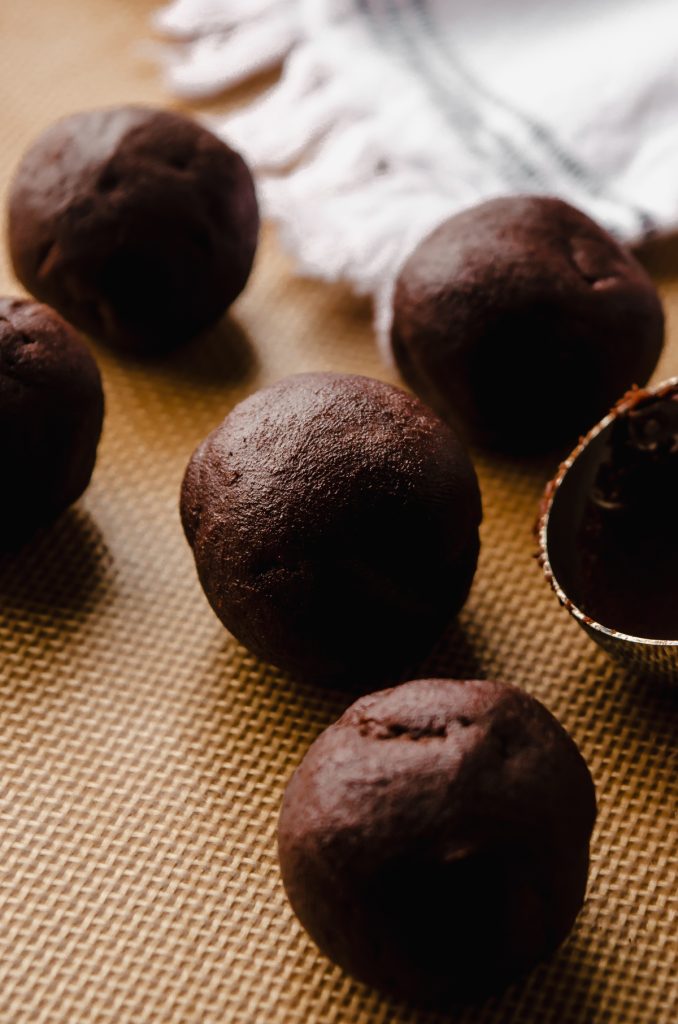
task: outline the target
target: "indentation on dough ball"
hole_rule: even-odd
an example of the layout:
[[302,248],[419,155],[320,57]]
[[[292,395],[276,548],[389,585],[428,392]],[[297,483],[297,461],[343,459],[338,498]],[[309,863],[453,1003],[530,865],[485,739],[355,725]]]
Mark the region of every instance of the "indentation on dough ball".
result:
[[109,193],[117,189],[120,185],[122,181],[122,176],[114,167],[106,166],[97,181],[97,187],[100,192]]
[[59,257],[59,248],[56,239],[49,239],[39,251],[37,265],[37,276],[41,278],[50,274]]

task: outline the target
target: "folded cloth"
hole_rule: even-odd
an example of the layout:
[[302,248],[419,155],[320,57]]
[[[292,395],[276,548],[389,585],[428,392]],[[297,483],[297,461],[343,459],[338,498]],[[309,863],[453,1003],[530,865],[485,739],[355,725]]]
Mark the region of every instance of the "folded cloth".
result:
[[401,264],[423,236],[456,211],[499,193],[555,194],[578,206],[629,244],[678,227],[678,0],[441,0],[176,0],[157,15],[157,26],[174,41],[168,64],[169,82],[179,96],[196,98],[213,94],[282,62],[281,81],[248,108],[212,126],[243,153],[256,171],[264,212],[277,221],[303,272],[331,280],[348,279],[359,292],[374,294],[381,336],[388,332],[392,286]]

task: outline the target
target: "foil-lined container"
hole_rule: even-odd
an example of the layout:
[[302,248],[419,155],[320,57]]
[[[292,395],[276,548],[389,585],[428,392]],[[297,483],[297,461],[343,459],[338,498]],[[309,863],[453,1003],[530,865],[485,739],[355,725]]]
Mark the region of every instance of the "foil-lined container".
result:
[[[598,621],[582,607],[581,581],[578,577],[580,556],[578,545],[579,532],[600,468],[609,456],[611,434],[616,421],[652,398],[678,397],[678,376],[647,389],[635,389],[626,394],[613,409],[581,439],[578,445],[560,466],[556,475],[547,486],[542,503],[537,528],[540,564],[545,576],[562,604],[590,637],[620,663],[637,674],[657,676],[678,682],[678,636],[658,639],[635,635]],[[678,544],[678,509],[676,519],[676,544]],[[678,577],[675,591],[678,602]]]

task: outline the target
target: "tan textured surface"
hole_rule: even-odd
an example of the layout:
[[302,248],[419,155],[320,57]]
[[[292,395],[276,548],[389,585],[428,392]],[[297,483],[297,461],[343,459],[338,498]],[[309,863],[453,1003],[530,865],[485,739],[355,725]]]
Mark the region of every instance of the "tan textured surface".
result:
[[[99,349],[108,400],[105,434],[93,483],[78,508],[19,555],[0,561],[0,1022],[35,1022],[376,1024],[439,1020],[389,1003],[346,978],[321,958],[291,916],[278,881],[274,844],[277,808],[285,780],[312,738],[342,707],[342,695],[303,688],[256,662],[221,629],[201,594],[177,516],[177,491],[185,463],[196,441],[249,391],[288,372],[322,367],[386,375],[373,350],[367,308],[342,290],[294,281],[271,236],[267,235],[250,288],[223,332],[155,367],[126,366]],[[626,679],[558,607],[532,560],[531,523],[549,465],[478,459],[485,504],[482,559],[474,588],[460,623],[430,662],[430,671],[495,675],[527,687],[556,713],[580,743],[597,783],[600,804],[588,901],[575,933],[557,957],[502,997],[453,1018],[465,1022],[674,1024],[677,1017],[676,693]],[[0,4],[0,189],[25,143],[55,116],[82,106],[125,100],[163,101],[162,85],[135,41],[143,37],[151,0],[3,0]],[[651,261],[674,317],[661,375],[678,371],[678,246],[665,246]],[[17,289],[2,253],[0,289]]]

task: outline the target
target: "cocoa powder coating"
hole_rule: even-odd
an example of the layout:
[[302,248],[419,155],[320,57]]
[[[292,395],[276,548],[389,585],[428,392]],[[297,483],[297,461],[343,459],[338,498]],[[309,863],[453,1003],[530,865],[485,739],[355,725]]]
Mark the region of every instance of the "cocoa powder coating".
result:
[[181,498],[182,519],[204,591],[219,618],[244,645],[264,659],[313,681],[337,679],[356,682],[373,675],[391,678],[427,651],[467,597],[478,558],[481,505],[476,475],[466,451],[451,429],[415,398],[385,383],[364,377],[329,373],[312,373],[290,377],[249,397],[234,409],[196,450],[186,471]]
[[497,448],[520,451],[545,449],[573,439],[590,428],[631,385],[646,383],[663,349],[664,321],[661,303],[651,280],[635,258],[589,217],[560,200],[545,197],[521,196],[493,199],[452,217],[420,244],[403,268],[395,289],[392,346],[397,363],[408,384],[446,419],[463,427],[480,441]]
[[355,978],[419,1003],[452,1002],[483,994],[509,981],[552,952],[567,937],[585,896],[589,858],[589,842],[596,814],[595,790],[588,770],[572,739],[540,702],[516,688],[499,682],[423,679],[361,698],[315,740],[286,788],[279,821],[278,842],[283,881],[293,909],[318,947]]
[[245,286],[255,256],[259,219],[252,177],[242,158],[206,129],[179,114],[141,107],[127,106],[77,113],[55,123],[42,134],[24,156],[15,175],[9,198],[9,247],[17,276],[33,295],[57,309],[67,320],[116,348],[135,352],[164,350],[185,341],[216,322]]

